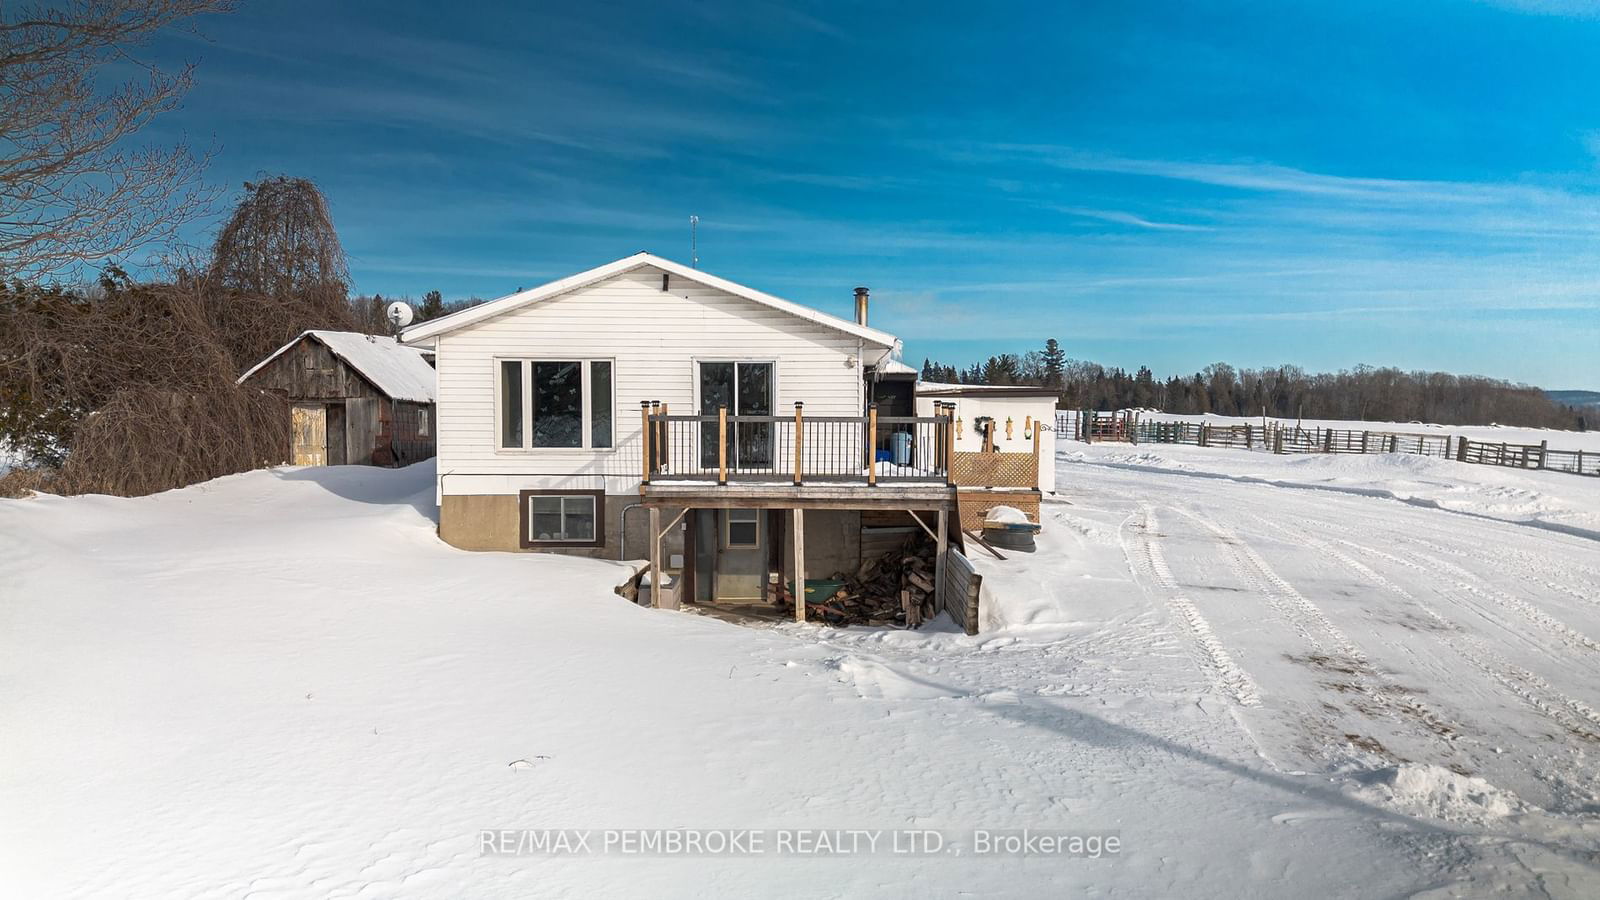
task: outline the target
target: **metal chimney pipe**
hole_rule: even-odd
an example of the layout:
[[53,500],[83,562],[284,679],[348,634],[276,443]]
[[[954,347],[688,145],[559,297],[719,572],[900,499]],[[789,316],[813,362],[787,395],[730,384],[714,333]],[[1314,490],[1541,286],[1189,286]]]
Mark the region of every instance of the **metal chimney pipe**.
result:
[[857,324],[865,327],[868,323],[868,311],[869,289],[865,287],[856,287],[855,292],[855,319]]

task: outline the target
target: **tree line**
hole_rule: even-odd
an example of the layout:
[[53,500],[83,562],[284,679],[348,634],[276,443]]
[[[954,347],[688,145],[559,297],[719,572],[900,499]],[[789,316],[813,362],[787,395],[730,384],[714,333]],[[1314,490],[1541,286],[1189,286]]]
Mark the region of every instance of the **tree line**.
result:
[[1053,337],[1042,349],[1019,354],[998,354],[964,368],[924,359],[921,374],[924,381],[986,385],[1031,385],[1056,389],[1061,408],[1090,410],[1151,409],[1169,413],[1195,415],[1210,413],[1227,416],[1330,419],[1365,421],[1429,422],[1455,425],[1496,424],[1585,430],[1593,424],[1594,413],[1558,403],[1536,387],[1486,377],[1363,365],[1333,373],[1311,373],[1293,364],[1264,368],[1238,368],[1220,361],[1190,375],[1158,378],[1147,365],[1133,371],[1067,358]]

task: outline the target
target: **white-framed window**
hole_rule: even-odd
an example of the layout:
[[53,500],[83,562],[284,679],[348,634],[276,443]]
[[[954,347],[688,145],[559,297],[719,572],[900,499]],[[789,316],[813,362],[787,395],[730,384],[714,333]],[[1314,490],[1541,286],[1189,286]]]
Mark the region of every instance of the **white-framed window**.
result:
[[612,449],[614,413],[613,360],[564,360],[500,358],[496,360],[497,422],[497,447],[509,450],[560,449]]
[[760,545],[759,510],[751,509],[726,509],[724,513],[724,549],[757,549]]
[[429,437],[430,430],[429,415],[429,410],[426,408],[421,408],[417,410],[417,434],[419,438],[424,438]]
[[523,512],[522,547],[557,546],[576,546],[599,547],[604,545],[603,526],[604,496],[602,491],[523,491],[520,495]]

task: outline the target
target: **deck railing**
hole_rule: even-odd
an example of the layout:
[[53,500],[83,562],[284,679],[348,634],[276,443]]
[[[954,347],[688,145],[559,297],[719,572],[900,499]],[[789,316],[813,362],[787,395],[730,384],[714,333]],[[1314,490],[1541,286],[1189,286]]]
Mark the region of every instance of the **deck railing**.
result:
[[798,402],[792,415],[733,415],[725,407],[711,415],[674,415],[663,404],[641,401],[641,421],[644,434],[643,481],[781,482],[794,484],[817,483],[948,483],[952,448],[951,416],[879,416],[874,406],[866,416],[810,416]]

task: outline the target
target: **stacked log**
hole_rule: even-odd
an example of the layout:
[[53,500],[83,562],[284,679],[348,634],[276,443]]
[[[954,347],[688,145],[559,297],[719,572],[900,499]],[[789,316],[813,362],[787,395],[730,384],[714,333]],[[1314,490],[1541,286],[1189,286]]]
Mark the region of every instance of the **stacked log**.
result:
[[[807,620],[835,625],[865,625],[917,627],[935,615],[935,547],[931,541],[918,534],[900,548],[867,560],[853,573],[836,573],[835,578],[843,581],[843,586],[826,598],[813,598],[807,602]],[[785,595],[779,605],[790,613],[793,609],[792,598]]]

